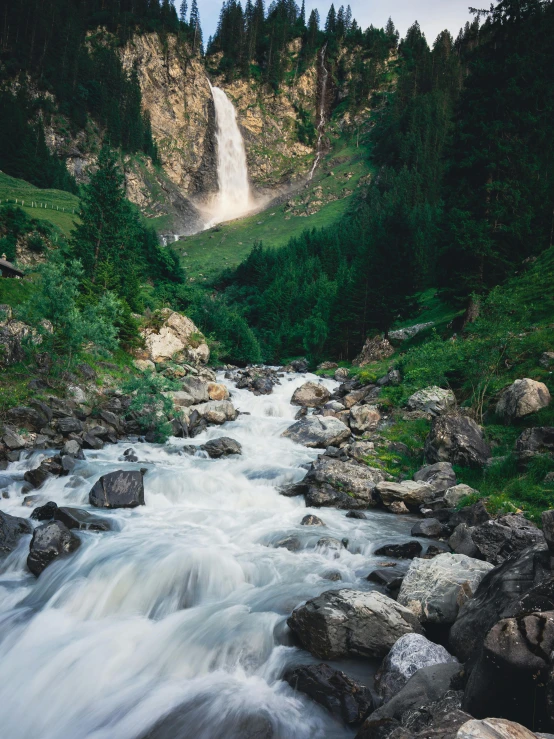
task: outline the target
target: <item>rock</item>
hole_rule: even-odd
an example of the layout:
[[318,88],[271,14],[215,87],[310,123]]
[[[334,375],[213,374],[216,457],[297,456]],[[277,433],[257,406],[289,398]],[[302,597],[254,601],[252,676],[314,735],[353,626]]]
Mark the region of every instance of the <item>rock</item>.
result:
[[97,531],[109,531],[113,529],[111,523],[108,519],[96,516],[83,509],[68,507],[60,507],[54,512],[53,519],[61,522],[69,529],[77,529]]
[[349,370],[346,368],[339,368],[335,371],[334,375],[334,379],[339,382],[344,382],[349,376]]
[[240,443],[229,437],[221,437],[219,438],[210,440],[205,443],[202,447],[207,453],[210,458],[219,458],[223,456],[236,455],[242,455],[242,447]]
[[554,427],[535,427],[524,430],[516,442],[516,449],[518,453],[554,453]]
[[344,589],[337,591],[329,591],[296,608],[286,622],[305,648],[318,658],[329,659],[351,656],[379,657],[385,655],[399,637],[410,632],[421,632],[421,628],[417,620],[409,610],[399,605],[393,600],[378,592],[364,592]]
[[330,445],[334,446],[338,446],[349,438],[351,434],[350,430],[347,426],[337,419],[332,417],[321,417],[311,416],[302,419],[291,426],[282,433],[282,437],[289,438],[295,442],[311,448],[325,448]]
[[520,724],[497,718],[487,718],[482,720],[472,719],[463,724],[456,735],[455,739],[534,739],[538,736]]
[[62,455],[66,456],[70,456],[79,459],[85,459],[80,443],[74,439],[70,439],[65,442],[62,451]]
[[456,485],[456,476],[450,462],[438,462],[424,467],[414,474],[414,480],[418,482],[424,482],[428,484],[437,492],[443,492]]
[[444,496],[446,507],[450,508],[454,508],[466,497],[477,495],[478,491],[465,484],[458,484],[447,489]]
[[34,509],[30,517],[32,520],[43,521],[48,520],[52,520],[57,512],[58,511],[58,507],[56,503],[52,501],[50,501],[45,504]]
[[544,383],[538,382],[528,378],[518,379],[503,392],[496,406],[496,414],[507,421],[511,421],[515,419],[524,417],[548,406],[551,400],[551,396],[547,387]]
[[326,361],[321,363],[317,366],[317,371],[325,370],[336,369],[339,365],[335,362],[330,361]]
[[89,494],[89,501],[91,505],[101,508],[131,508],[145,504],[143,478],[141,471],[120,470],[103,475],[95,484]]
[[137,370],[144,372],[155,372],[156,367],[154,363],[150,360],[140,359],[134,359],[133,364]]
[[410,411],[421,411],[436,416],[442,415],[456,407],[456,399],[453,392],[449,389],[445,389],[435,386],[431,386],[416,392],[408,399],[407,406]]
[[[405,728],[409,733],[409,739],[455,739],[457,732],[462,725],[473,717],[461,710],[462,691],[449,690],[437,701],[409,709],[402,714],[400,721],[401,730]],[[393,737],[397,737],[396,733],[392,735]]]
[[209,398],[210,400],[219,401],[228,400],[230,396],[227,387],[223,384],[218,383],[210,382],[207,387]]
[[249,389],[256,395],[268,395],[272,393],[274,384],[271,378],[267,377],[256,377],[250,382]]
[[39,495],[28,495],[24,497],[22,505],[29,508],[34,506],[41,498],[41,496]]
[[420,507],[438,495],[429,484],[424,482],[408,481],[397,483],[386,481],[382,481],[377,484],[377,491],[384,505],[388,507],[394,502],[401,502],[410,510],[418,512]]
[[399,501],[394,501],[389,505],[387,507],[390,512],[396,515],[404,515],[409,513],[407,506],[403,502]]
[[58,432],[64,436],[67,436],[72,433],[76,434],[81,432],[83,427],[81,422],[77,418],[71,417],[62,418],[57,421],[56,428]]
[[350,518],[354,519],[365,520],[367,519],[367,516],[361,511],[353,510],[349,510],[346,514],[345,518]]
[[196,411],[200,418],[211,424],[220,425],[226,422],[235,420],[238,414],[233,404],[229,401],[209,401],[207,402],[191,406],[187,411],[191,413]]
[[299,359],[291,361],[290,366],[293,372],[302,374],[307,372],[309,368],[309,361],[304,357]]
[[322,457],[313,464],[312,468],[303,480],[303,484],[308,485],[308,490],[305,497],[307,505],[314,507],[333,506],[344,509],[359,508],[367,508],[377,504],[374,498],[375,482],[383,478],[381,472],[365,465],[350,461],[344,461],[326,457]]
[[457,554],[461,554],[475,558],[479,556],[479,551],[473,541],[472,534],[474,529],[469,527],[464,523],[460,523],[455,529],[448,541],[448,543],[452,550]]
[[492,454],[490,448],[484,440],[480,427],[471,419],[466,416],[456,415],[446,415],[437,417],[433,420],[430,432],[425,443],[425,456],[428,462],[433,463],[443,461],[462,466],[473,467],[483,467]]
[[306,694],[313,700],[322,705],[332,714],[338,717],[348,725],[360,724],[373,709],[373,702],[370,689],[351,679],[347,675],[324,664],[318,665],[307,665],[294,668],[285,673],[284,678],[294,689]]
[[24,429],[33,432],[40,432],[47,424],[49,420],[47,416],[41,411],[31,407],[23,406],[8,409],[6,416],[9,422],[14,424],[18,429]]
[[498,518],[487,521],[473,529],[471,535],[479,553],[479,557],[495,565],[500,564],[515,553],[521,552],[528,547],[540,545],[544,545],[545,541],[544,535],[536,526],[519,514],[509,514]]
[[544,511],[541,516],[542,528],[543,534],[547,545],[550,551],[554,552],[554,509],[549,509],[551,510]]
[[44,459],[37,468],[30,470],[24,473],[24,480],[35,488],[40,488],[47,479],[53,476],[58,476],[64,473],[61,457],[56,456],[54,457]]
[[548,369],[554,366],[554,352],[548,351],[542,354],[539,360],[540,366]]
[[385,658],[375,677],[377,691],[385,703],[401,690],[415,672],[422,668],[437,664],[458,663],[457,659],[448,653],[445,648],[430,641],[420,634],[413,633],[402,636],[393,646],[391,650]]
[[448,535],[448,529],[435,518],[428,518],[416,523],[411,530],[411,535],[415,537],[419,536],[420,537],[437,538],[438,537]]
[[464,693],[463,708],[478,719],[492,715],[547,729],[551,724],[544,687],[548,682],[552,664],[551,655],[554,648],[554,611],[500,620],[490,631],[485,639],[482,651],[472,671]]
[[83,448],[88,449],[94,450],[98,450],[103,449],[104,443],[99,437],[88,432],[82,433]]
[[19,450],[25,448],[27,444],[26,440],[12,429],[8,427],[4,427],[3,431],[2,440],[8,449],[12,451]]
[[422,546],[420,542],[416,541],[410,541],[400,544],[387,544],[377,549],[374,553],[374,555],[392,557],[399,559],[412,559],[419,556],[422,551]]
[[291,404],[309,408],[321,407],[330,400],[330,393],[324,385],[310,381],[304,384],[295,390],[291,399]]
[[35,529],[30,545],[30,551],[27,560],[28,569],[37,577],[49,564],[57,558],[74,552],[81,544],[80,539],[68,529],[65,525],[58,521],[53,521],[42,525]]
[[462,661],[466,661],[470,656],[478,654],[487,634],[494,625],[503,618],[510,618],[535,611],[546,611],[554,609],[554,584],[552,576],[550,554],[548,549],[544,547],[530,549],[505,561],[487,573],[482,580],[473,597],[463,605],[456,620],[450,631],[450,645],[455,655]]
[[456,528],[459,524],[464,523],[469,527],[473,527],[491,519],[491,517],[486,508],[483,500],[481,499],[474,504],[458,509],[451,517],[449,522],[450,528]]
[[173,359],[176,355],[190,361],[205,363],[209,360],[209,349],[200,331],[190,319],[169,309],[165,309],[159,312],[163,322],[159,328],[149,328],[141,329],[140,333],[144,341],[146,355],[139,358],[150,360],[156,363],[164,362]]
[[367,580],[383,586],[389,591],[394,591],[399,589],[403,579],[403,575],[398,574],[393,568],[379,568],[374,570],[367,576]]
[[32,533],[32,527],[27,519],[12,516],[0,510],[0,556],[5,556],[14,550],[18,544],[21,536]]
[[414,337],[416,335],[427,328],[431,328],[434,324],[433,322],[427,322],[423,323],[417,324],[411,326],[395,330],[389,332],[389,339],[394,342],[402,342]]
[[312,526],[325,526],[325,523],[318,517],[312,514],[307,514],[309,515],[304,516],[301,521],[301,525]]
[[209,384],[204,380],[198,377],[188,376],[183,379],[181,383],[182,391],[190,397],[191,402],[188,402],[184,405],[196,405],[202,403],[209,402],[210,398],[209,391]]
[[360,435],[368,431],[376,429],[381,418],[381,414],[375,406],[363,405],[355,405],[350,410],[349,422],[351,430],[356,434]]
[[274,548],[284,548],[291,552],[295,552],[300,550],[302,545],[300,540],[297,536],[291,535],[282,538],[273,544]]
[[374,337],[366,339],[361,352],[352,362],[354,366],[364,366],[373,362],[380,361],[389,357],[394,353],[394,349],[391,343],[382,336],[378,335]]
[[398,603],[410,609],[423,623],[452,624],[456,619],[459,610],[465,601],[472,597],[485,574],[492,568],[491,564],[457,554],[441,554],[430,560],[417,559],[413,560],[403,581],[398,597]]
[[[461,666],[455,663],[441,663],[423,667],[416,671],[400,691],[387,702],[368,717],[357,734],[355,739],[374,739],[383,735],[376,732],[380,726],[387,726],[392,719],[398,721],[409,709],[417,709],[427,704],[431,704],[443,698],[447,692],[457,688],[460,682]],[[412,739],[414,734],[400,735],[401,739]],[[425,732],[421,739],[430,739],[430,732]]]
[[336,538],[329,536],[325,536],[320,538],[317,542],[316,546],[321,548],[339,551],[343,548],[347,548],[348,543],[348,539],[339,540]]

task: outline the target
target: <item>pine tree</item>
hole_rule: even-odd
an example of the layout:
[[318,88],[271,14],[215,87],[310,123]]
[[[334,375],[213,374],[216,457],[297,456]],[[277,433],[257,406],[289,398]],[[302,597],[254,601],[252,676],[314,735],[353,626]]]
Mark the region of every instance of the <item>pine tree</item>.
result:
[[335,34],[337,29],[337,23],[336,12],[333,4],[331,4],[327,17],[325,25],[325,32],[328,34]]
[[192,45],[193,53],[202,53],[203,42],[202,39],[202,33],[200,21],[200,16],[198,8],[197,0],[192,0],[189,24],[192,30]]
[[187,14],[188,8],[188,4],[187,0],[182,0],[180,7],[179,14],[179,20],[184,23],[186,23]]

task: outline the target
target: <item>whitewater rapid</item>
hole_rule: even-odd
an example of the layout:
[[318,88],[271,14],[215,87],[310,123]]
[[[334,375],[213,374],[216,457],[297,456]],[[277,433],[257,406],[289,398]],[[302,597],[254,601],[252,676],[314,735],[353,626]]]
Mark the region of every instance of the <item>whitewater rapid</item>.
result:
[[[276,491],[278,486],[303,479],[306,465],[319,454],[279,436],[292,422],[297,409],[289,404],[293,391],[313,375],[286,375],[270,396],[255,396],[228,383],[234,404],[244,415],[222,427],[212,427],[193,440],[171,439],[166,445],[132,444],[139,460],[135,465],[119,461],[128,444],[111,445],[98,452],[89,451],[70,477],[49,479],[41,490],[41,501],[89,508],[88,493],[95,480],[110,470],[145,468],[145,507],[100,513],[114,522],[114,532],[78,532],[83,545],[72,555],[54,562],[36,580],[25,568],[30,536],[22,537],[18,549],[0,563],[0,733],[8,739],[240,739],[270,737],[277,739],[337,739],[355,734],[280,679],[286,666],[318,662],[293,644],[285,620],[296,605],[327,590],[348,587],[367,590],[373,586],[365,579],[377,561],[372,552],[382,543],[409,538],[411,518],[376,512],[368,512],[368,521],[345,518],[345,511],[325,509],[312,510],[326,522],[326,528],[299,526],[307,511],[303,498],[285,498]],[[242,443],[243,456],[218,460],[178,454],[183,444],[198,444],[226,434]],[[13,515],[29,516],[15,481],[0,508]],[[349,539],[348,548],[337,552],[315,547],[322,535]],[[271,546],[290,533],[302,538],[303,548],[296,552]],[[45,454],[10,465],[7,473],[19,478]],[[350,674],[367,680],[373,668],[367,661],[348,663]],[[335,583],[321,577],[331,570],[340,572],[343,580]],[[175,717],[148,733],[166,715]]]

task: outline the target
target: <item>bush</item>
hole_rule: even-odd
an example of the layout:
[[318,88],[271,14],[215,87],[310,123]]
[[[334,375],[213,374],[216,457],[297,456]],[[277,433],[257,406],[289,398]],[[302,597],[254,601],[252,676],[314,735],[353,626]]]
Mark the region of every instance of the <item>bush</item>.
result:
[[163,393],[180,389],[180,384],[156,373],[145,372],[128,380],[122,387],[123,392],[131,394],[133,398],[127,413],[127,418],[135,418],[144,433],[151,433],[156,443],[164,443],[173,431],[168,418],[177,415],[171,399]]

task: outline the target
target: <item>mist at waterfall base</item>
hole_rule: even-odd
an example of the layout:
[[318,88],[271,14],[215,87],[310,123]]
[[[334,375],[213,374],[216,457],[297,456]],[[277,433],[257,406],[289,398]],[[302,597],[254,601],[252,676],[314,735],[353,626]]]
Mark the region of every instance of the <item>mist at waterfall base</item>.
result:
[[[3,736],[12,739],[227,739],[342,739],[354,733],[281,679],[286,666],[317,661],[293,643],[285,621],[296,605],[329,589],[374,587],[365,578],[378,562],[371,553],[384,542],[407,540],[412,522],[406,517],[370,511],[367,520],[347,519],[343,510],[312,510],[324,520],[326,528],[299,525],[307,510],[303,498],[283,498],[276,488],[304,477],[306,464],[320,453],[281,437],[297,410],[289,401],[295,388],[314,376],[287,375],[271,396],[255,396],[228,383],[235,406],[247,414],[221,427],[212,427],[192,441],[196,445],[227,434],[242,443],[243,456],[216,460],[178,453],[190,440],[171,439],[166,445],[133,444],[139,463],[121,462],[127,442],[90,452],[69,477],[48,479],[40,491],[41,501],[89,508],[88,492],[99,476],[113,470],[145,468],[145,507],[99,512],[115,526],[112,532],[79,531],[82,546],[73,554],[52,563],[36,580],[25,567],[30,536],[23,536],[16,551],[0,562],[0,724]],[[1,500],[2,509],[13,515],[28,517],[30,510],[22,505],[22,474],[49,452],[10,465],[4,474],[15,476],[8,499]],[[346,670],[366,682],[374,669],[367,661],[349,662]],[[316,545],[322,535],[348,539],[348,548],[337,551]],[[285,535],[298,535],[303,547],[295,553],[275,546]],[[322,577],[331,570],[341,573],[342,582],[332,582]],[[337,383],[324,380],[329,389]]]

